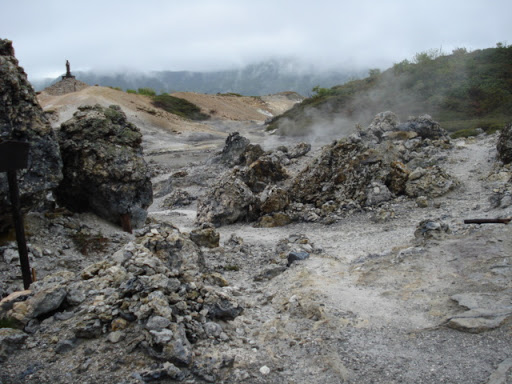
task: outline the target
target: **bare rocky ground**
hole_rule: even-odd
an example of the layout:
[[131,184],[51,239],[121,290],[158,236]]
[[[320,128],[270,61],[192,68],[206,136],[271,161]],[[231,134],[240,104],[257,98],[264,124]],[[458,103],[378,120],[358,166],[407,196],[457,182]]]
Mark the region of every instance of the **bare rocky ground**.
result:
[[[228,258],[224,263],[240,265],[240,271],[223,273],[232,285],[244,288],[244,297],[250,304],[242,316],[245,323],[240,333],[258,345],[258,349],[238,357],[271,368],[268,376],[256,373],[251,382],[316,383],[407,383],[512,382],[511,357],[512,330],[510,323],[512,308],[511,280],[512,276],[510,227],[503,225],[465,225],[462,220],[470,218],[510,217],[511,207],[491,208],[489,199],[502,187],[509,174],[496,167],[496,136],[482,136],[475,139],[457,140],[453,148],[443,153],[441,165],[461,182],[461,186],[446,196],[429,200],[427,207],[422,208],[412,199],[399,199],[392,204],[394,219],[382,222],[376,221],[377,212],[368,211],[354,214],[334,224],[299,223],[277,228],[255,228],[245,224],[229,225],[218,229],[225,243],[233,235],[240,237],[251,250],[250,260]],[[301,242],[302,235],[313,248],[312,256],[268,281],[257,278],[278,262],[279,245],[283,240]],[[189,209],[159,210],[158,199],[151,209],[153,216],[170,221],[186,232],[194,227],[195,212],[193,204]],[[443,221],[451,231],[433,239],[414,237],[418,224],[427,219]],[[197,195],[206,187],[191,182],[183,188]],[[222,265],[222,252],[217,252],[210,262]]]
[[[509,224],[465,225],[463,219],[512,217],[512,204],[502,192],[511,172],[496,160],[496,135],[455,141],[452,149],[442,150],[437,163],[461,182],[459,187],[445,196],[421,202],[406,198],[394,199],[386,209],[394,214],[382,221],[379,209],[358,211],[329,225],[317,223],[296,223],[277,228],[256,228],[249,224],[234,224],[218,228],[220,247],[200,247],[205,269],[214,279],[218,291],[237,301],[244,311],[233,319],[218,319],[209,337],[192,344],[193,355],[203,365],[177,372],[171,367],[144,352],[134,326],[123,329],[120,341],[105,330],[103,336],[72,341],[65,321],[74,317],[73,308],[62,309],[40,321],[22,340],[4,343],[0,374],[0,383],[94,383],[107,380],[113,383],[165,382],[295,383],[512,383],[512,240]],[[205,193],[227,168],[209,161],[222,147],[226,134],[235,130],[267,149],[289,143],[264,133],[261,121],[217,119],[178,134],[143,119],[138,123],[145,136],[145,155],[152,169],[155,200],[149,211],[150,225],[132,236],[90,214],[69,214],[64,211],[26,216],[32,262],[41,279],[52,273],[65,270],[78,274],[91,264],[112,258],[121,249],[152,231],[161,231],[165,223],[170,223],[186,235],[197,228],[195,198]],[[14,244],[1,247],[0,272],[2,295],[21,289]],[[187,192],[192,204],[169,208],[165,200],[176,190]],[[291,174],[298,172],[314,157],[319,147],[287,167]],[[287,266],[287,257],[291,251],[308,253],[310,257]]]

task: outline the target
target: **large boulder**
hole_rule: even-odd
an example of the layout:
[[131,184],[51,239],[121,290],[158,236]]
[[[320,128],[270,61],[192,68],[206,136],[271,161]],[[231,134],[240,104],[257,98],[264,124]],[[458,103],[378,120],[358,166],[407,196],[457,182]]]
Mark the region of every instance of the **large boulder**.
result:
[[405,185],[405,193],[410,197],[414,197],[425,196],[433,198],[444,195],[456,188],[460,184],[454,177],[447,173],[441,168],[437,166],[432,167],[424,168],[417,168],[408,175],[408,179]]
[[216,160],[231,167],[237,165],[249,165],[260,157],[264,152],[261,146],[251,144],[249,140],[241,135],[237,132],[233,132],[226,138],[225,145],[219,156]]
[[430,115],[426,114],[418,117],[411,117],[404,123],[402,123],[397,126],[397,130],[401,131],[405,131],[414,132],[423,139],[437,140],[447,138],[447,132],[442,128],[438,122],[434,121]]
[[282,165],[279,158],[273,154],[271,154],[262,156],[258,159],[250,164],[249,167],[243,170],[243,178],[245,182],[251,189],[255,193],[260,193],[265,189],[267,185],[276,183],[284,180],[288,178],[288,175],[285,169]]
[[230,224],[241,221],[250,221],[256,218],[257,199],[255,195],[240,176],[239,171],[235,170],[234,172],[228,172],[221,177],[218,183],[214,186],[203,196],[198,199],[197,214],[197,221],[200,223],[211,223],[216,226],[220,226]]
[[152,202],[152,188],[148,167],[143,158],[141,143],[142,136],[137,127],[127,121],[125,115],[118,106],[103,107],[97,105],[80,107],[71,119],[62,124],[58,137],[64,165],[63,170],[64,177],[56,192],[58,202],[71,210],[79,212],[91,211],[111,222],[125,225],[128,217],[133,227],[143,226],[147,214],[146,210]]
[[501,133],[498,140],[497,145],[498,156],[505,164],[512,163],[512,122],[502,129]]
[[[62,163],[56,137],[42,109],[38,103],[33,89],[27,79],[27,75],[18,64],[11,41],[0,39],[0,142],[11,140],[21,141],[30,143],[28,159],[28,168],[22,171],[18,171],[18,176],[22,209],[31,210],[43,205],[49,192],[56,187],[62,178]],[[11,212],[6,173],[0,173],[0,231],[4,230],[11,225]]]

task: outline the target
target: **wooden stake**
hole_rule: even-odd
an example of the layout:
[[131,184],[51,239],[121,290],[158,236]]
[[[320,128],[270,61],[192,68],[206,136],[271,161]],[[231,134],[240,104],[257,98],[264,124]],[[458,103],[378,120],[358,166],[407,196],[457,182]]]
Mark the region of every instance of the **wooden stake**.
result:
[[497,218],[493,218],[495,219],[470,219],[464,220],[464,224],[508,224],[512,219],[510,218],[502,218],[504,219]]
[[16,171],[12,170],[7,172],[12,208],[13,219],[16,233],[16,237],[17,243],[24,286],[25,290],[29,288],[32,281],[32,275],[31,273],[24,229],[23,219],[20,206],[19,194],[19,190],[17,182]]

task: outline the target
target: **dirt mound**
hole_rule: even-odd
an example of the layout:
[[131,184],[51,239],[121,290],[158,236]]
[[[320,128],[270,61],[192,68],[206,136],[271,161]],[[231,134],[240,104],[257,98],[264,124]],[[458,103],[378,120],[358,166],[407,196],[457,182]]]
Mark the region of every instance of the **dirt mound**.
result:
[[188,121],[177,116],[156,108],[151,103],[151,99],[145,96],[127,93],[106,87],[95,86],[86,88],[80,91],[55,96],[43,91],[38,96],[38,100],[44,110],[54,117],[52,122],[55,127],[60,126],[61,123],[70,119],[79,106],[84,105],[94,105],[98,104],[106,108],[112,104],[119,105],[130,121],[142,129],[152,127],[156,127],[168,131],[175,132],[179,132],[187,130],[204,130],[204,127],[200,124]]
[[44,92],[51,95],[56,96],[62,95],[73,92],[76,92],[89,87],[89,85],[81,81],[77,80],[73,77],[67,77],[69,78],[64,78],[60,81],[51,86],[44,89]]
[[257,121],[264,121],[269,118],[282,113],[295,105],[300,100],[300,96],[290,98],[288,94],[279,94],[260,97],[253,97],[241,96],[233,94],[219,95],[210,95],[186,92],[173,93],[173,96],[185,99],[199,106],[203,112],[209,114],[214,118],[242,121],[250,120]]

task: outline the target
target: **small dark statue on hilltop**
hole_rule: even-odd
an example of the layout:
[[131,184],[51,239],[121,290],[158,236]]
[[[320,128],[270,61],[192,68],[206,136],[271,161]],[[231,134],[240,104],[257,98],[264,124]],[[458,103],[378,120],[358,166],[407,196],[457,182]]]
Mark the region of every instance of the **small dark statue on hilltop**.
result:
[[74,78],[76,77],[72,75],[70,71],[70,64],[68,60],[66,60],[66,75],[62,76],[62,79],[70,78]]

